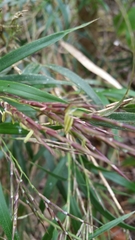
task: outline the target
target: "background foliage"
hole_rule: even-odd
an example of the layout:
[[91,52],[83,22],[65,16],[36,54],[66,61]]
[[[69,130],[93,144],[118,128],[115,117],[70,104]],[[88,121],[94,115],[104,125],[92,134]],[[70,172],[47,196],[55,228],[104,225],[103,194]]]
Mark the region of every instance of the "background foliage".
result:
[[0,176],[1,180],[0,191],[0,231],[1,239],[41,239],[45,240],[66,239],[134,239],[134,196],[135,192],[134,171],[134,159],[135,155],[134,144],[135,121],[134,86],[134,62],[135,57],[134,36],[135,28],[134,24],[135,8],[134,1],[85,0],[67,1],[58,0],[50,1],[25,1],[9,1],[0,1],[0,57],[0,109],[1,113],[0,132],[1,136],[0,163]]

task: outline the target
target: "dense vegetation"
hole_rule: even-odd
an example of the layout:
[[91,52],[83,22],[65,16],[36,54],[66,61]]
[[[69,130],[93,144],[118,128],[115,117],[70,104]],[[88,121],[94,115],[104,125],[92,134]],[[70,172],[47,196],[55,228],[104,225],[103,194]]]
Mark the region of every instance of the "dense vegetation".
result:
[[135,186],[134,177],[135,173],[134,166],[135,151],[134,147],[135,129],[135,91],[134,73],[135,55],[134,35],[135,27],[135,6],[134,1],[117,0],[113,1],[97,0],[77,0],[73,1],[55,0],[51,1],[33,0],[10,0],[0,2],[0,58],[0,109],[1,113],[0,130],[0,139],[1,143],[0,154],[0,176],[1,180],[0,191],[0,239],[40,239],[44,240],[69,239],[87,240],[92,239],[134,239],[135,226],[134,221]]

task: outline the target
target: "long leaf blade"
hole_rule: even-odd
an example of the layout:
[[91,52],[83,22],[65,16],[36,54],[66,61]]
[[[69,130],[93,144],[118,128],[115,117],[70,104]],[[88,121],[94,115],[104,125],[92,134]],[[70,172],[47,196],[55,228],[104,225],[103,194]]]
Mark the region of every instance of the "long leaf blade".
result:
[[125,214],[125,215],[118,218],[114,220],[113,220],[110,222],[106,224],[105,224],[99,228],[92,234],[89,235],[89,240],[93,239],[93,238],[98,236],[107,231],[116,226],[123,221],[128,218],[135,213],[134,211],[128,214]]
[[63,31],[41,38],[30,43],[26,44],[23,46],[7,54],[0,59],[0,72],[5,69],[12,65],[13,64],[23,59],[40,50],[55,43],[60,40],[69,33],[74,31],[80,28],[82,28],[88,25],[94,21],[89,22],[84,24],[83,24],[80,26]]
[[92,89],[88,83],[79,76],[70,70],[66,68],[60,66],[54,65],[50,64],[52,65],[47,65],[47,67],[51,68],[49,69],[53,69],[53,70],[58,72],[63,75],[69,79],[73,82],[87,94],[96,104],[101,106],[103,105],[100,99],[93,89]]
[[18,96],[23,97],[25,96],[25,98],[32,100],[43,102],[65,102],[65,101],[44,91],[38,89],[31,86],[26,85],[21,83],[12,82],[10,81],[6,81],[0,80],[0,92],[5,93],[13,94]]
[[20,135],[24,135],[24,136],[28,134],[28,132],[29,131],[25,130],[19,126],[20,125],[16,123],[14,124],[6,122],[7,123],[0,123],[0,134],[11,134]]
[[53,78],[52,77],[39,74],[22,74],[20,75],[14,74],[10,75],[3,75],[5,76],[1,75],[0,78],[0,80],[4,80],[17,82],[26,83],[30,85],[43,84],[43,85],[47,84],[51,85],[49,84],[58,85],[72,85],[72,83],[66,81],[60,80],[56,80]]
[[5,199],[1,185],[0,183],[0,225],[2,228],[8,239],[11,240],[12,238],[12,222],[10,216],[9,211],[6,204]]

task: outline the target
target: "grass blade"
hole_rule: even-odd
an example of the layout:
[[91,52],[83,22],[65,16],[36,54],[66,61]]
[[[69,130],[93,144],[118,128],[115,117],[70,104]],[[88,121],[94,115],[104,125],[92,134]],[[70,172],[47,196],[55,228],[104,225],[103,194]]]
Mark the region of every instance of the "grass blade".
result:
[[60,80],[56,80],[53,78],[52,77],[38,74],[22,74],[20,75],[14,74],[10,75],[5,75],[0,76],[0,80],[5,80],[24,83],[28,83],[30,85],[42,84],[44,85],[46,84],[51,85],[49,84],[58,85],[72,85],[72,83],[66,81]]
[[0,92],[4,93],[8,93],[13,94],[18,96],[27,98],[28,99],[37,101],[42,102],[65,102],[65,101],[44,91],[38,90],[40,89],[34,88],[34,87],[19,83],[8,81],[6,81],[0,80]]
[[[12,238],[12,222],[10,217],[9,210],[7,206],[3,192],[1,185],[0,183],[0,225],[2,228],[7,237],[8,240],[11,240]],[[15,236],[15,240],[19,239],[17,238],[19,237]]]
[[[94,192],[92,191],[94,190],[90,190],[90,193],[91,201],[95,209],[97,209],[100,213],[101,214],[107,219],[111,221],[116,219],[117,220],[110,212],[103,208],[95,196]],[[132,226],[122,222],[122,224],[120,221],[119,226],[125,229],[127,229],[135,231],[135,227]]]
[[29,133],[27,132],[29,131],[25,130],[19,126],[20,125],[16,123],[14,124],[10,123],[6,122],[8,123],[0,123],[0,134],[9,134],[22,135],[26,135]]
[[40,50],[55,43],[60,40],[69,33],[81,28],[82,28],[88,25],[94,21],[92,21],[87,23],[86,23],[74,28],[73,28],[63,31],[41,38],[30,43],[26,44],[23,46],[7,54],[0,59],[0,72],[9,67],[13,64],[23,59]]
[[54,65],[47,65],[47,67],[56,71],[68,78],[70,80],[77,85],[77,87],[81,88],[93,101],[94,102],[98,105],[102,106],[103,105],[100,99],[93,89],[90,87],[88,83],[79,76],[70,70],[66,68],[60,66]]
[[105,232],[116,226],[123,221],[128,218],[135,213],[134,211],[128,214],[125,214],[125,215],[118,218],[114,220],[113,220],[110,222],[106,224],[105,224],[99,228],[92,234],[89,235],[89,240],[94,238],[95,237],[96,237]]

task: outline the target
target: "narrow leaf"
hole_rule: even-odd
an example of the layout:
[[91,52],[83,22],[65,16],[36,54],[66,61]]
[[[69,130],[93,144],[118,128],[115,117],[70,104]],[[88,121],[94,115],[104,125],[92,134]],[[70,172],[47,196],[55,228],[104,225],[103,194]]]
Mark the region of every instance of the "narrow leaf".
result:
[[[111,221],[116,219],[114,215],[113,215],[108,211],[106,210],[108,209],[103,208],[103,207],[100,203],[95,195],[95,193],[91,187],[90,192],[90,196],[91,202],[95,210],[96,210],[103,216],[107,219]],[[77,180],[79,185],[85,196],[87,196],[87,192],[85,181],[82,175],[83,174],[78,171],[77,172]],[[119,226],[125,229],[127,229],[135,231],[135,227],[132,226],[122,222],[123,223],[119,223]]]
[[12,238],[12,223],[9,212],[8,208],[6,204],[5,198],[3,192],[1,184],[0,185],[0,225],[2,228],[8,239],[9,240],[13,239]]
[[47,84],[51,85],[49,84],[58,85],[72,85],[72,83],[66,81],[60,80],[56,80],[49,76],[42,75],[38,74],[22,74],[20,75],[14,74],[10,75],[2,75],[0,76],[0,80],[5,80],[17,82],[26,83],[30,85],[43,84],[43,85]]
[[[101,215],[103,215],[106,219],[110,220],[114,220],[116,219],[115,216],[110,213],[110,212],[103,208],[95,196],[95,195],[92,189],[90,191],[91,202],[95,209],[97,209]],[[132,226],[122,222],[121,223],[120,221],[119,226],[125,229],[127,229],[135,231],[135,227]]]
[[54,65],[50,64],[52,65],[46,65],[46,67],[47,67],[54,70],[55,71],[59,72],[61,74],[66,77],[74,83],[88,95],[96,104],[101,106],[103,105],[100,99],[93,89],[92,89],[88,83],[79,76],[70,70],[66,68],[61,67],[61,66]]
[[118,218],[114,220],[113,220],[110,222],[106,224],[105,224],[96,230],[94,233],[89,235],[89,240],[94,238],[95,237],[96,237],[105,232],[116,226],[123,221],[128,218],[135,213],[135,212],[130,212],[132,213],[126,214],[125,215]]
[[[55,186],[59,179],[60,178],[57,178],[53,176],[49,175],[48,179],[47,179],[45,187],[43,191],[44,197],[45,195],[48,199],[49,198]],[[63,172],[63,169],[65,165],[66,161],[67,160],[63,158],[57,165],[55,169],[54,169],[52,173],[56,175],[54,176],[58,175],[62,176]]]
[[23,59],[40,50],[55,43],[61,39],[69,33],[81,28],[82,28],[86,26],[95,21],[96,20],[89,22],[81,25],[77,27],[73,28],[63,31],[41,38],[30,43],[26,44],[23,46],[7,54],[0,59],[0,72],[8,67],[13,66],[11,65]]
[[0,134],[10,134],[21,135],[25,135],[29,132],[25,130],[19,126],[20,125],[16,123],[14,124],[10,123],[6,122],[8,123],[0,123]]
[[55,178],[57,179],[55,180],[60,180],[65,181],[68,179],[66,178],[65,178],[54,173],[50,171],[43,167],[42,167],[39,165],[32,162],[30,162],[30,163],[40,169],[45,172],[49,175]]
[[13,82],[0,80],[0,92],[4,93],[8,93],[13,94],[18,96],[27,98],[28,99],[43,102],[65,102],[65,101],[44,91],[38,89],[24,84]]

